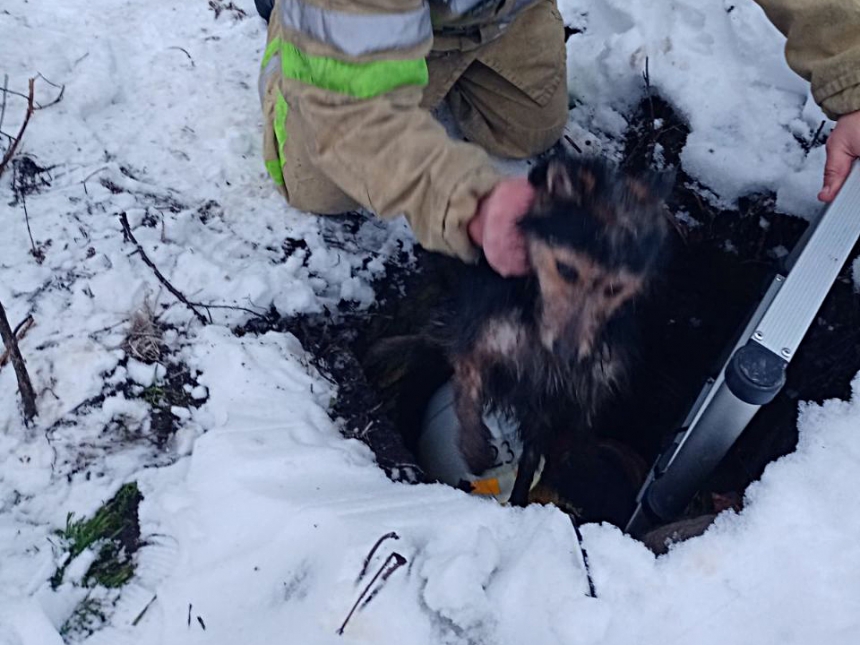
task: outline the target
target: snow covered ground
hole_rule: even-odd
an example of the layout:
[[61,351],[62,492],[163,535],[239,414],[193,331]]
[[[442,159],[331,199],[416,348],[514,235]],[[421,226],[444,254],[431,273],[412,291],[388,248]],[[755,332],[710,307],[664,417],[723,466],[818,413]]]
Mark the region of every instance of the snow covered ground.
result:
[[[567,517],[550,508],[508,509],[442,486],[407,486],[386,480],[364,444],[344,439],[326,412],[337,391],[315,371],[297,340],[285,334],[235,336],[230,329],[251,317],[243,311],[215,308],[205,326],[163,289],[122,233],[119,216],[125,213],[136,238],[165,275],[192,301],[289,314],[321,310],[347,300],[365,308],[373,303],[372,280],[384,271],[384,259],[412,245],[405,224],[368,222],[355,234],[287,208],[266,180],[259,154],[261,125],[255,79],[265,37],[250,0],[237,1],[247,19],[221,0],[160,0],[144,3],[110,0],[6,1],[0,15],[0,75],[9,74],[9,89],[26,93],[27,79],[37,73],[66,88],[61,102],[34,114],[20,148],[45,170],[25,201],[38,261],[8,172],[0,182],[0,297],[14,325],[31,313],[37,322],[21,343],[39,398],[40,416],[32,429],[22,423],[12,367],[0,370],[0,645],[51,645],[88,594],[101,600],[107,622],[87,643],[521,643],[856,643],[860,637],[860,516],[860,379],[851,400],[802,407],[798,451],[774,463],[749,490],[742,514],[724,513],[707,533],[658,558],[611,526],[583,526],[598,598],[587,597],[580,555]],[[581,102],[572,112],[572,124],[608,141],[624,128],[623,116],[639,93],[646,55],[652,83],[681,109],[693,128],[681,163],[724,204],[751,190],[775,190],[785,212],[810,215],[823,161],[821,147],[806,155],[797,139],[809,140],[822,117],[781,59],[781,39],[752,2],[561,0],[564,18],[586,30],[569,41],[570,89]],[[68,513],[88,517],[129,480],[139,485],[142,540],[134,579],[120,591],[86,590],[79,583],[95,553],[82,552],[55,591],[48,581],[65,556],[54,531],[65,527]],[[180,430],[165,446],[158,445],[148,396],[155,394],[165,371],[130,358],[125,341],[133,313],[148,305],[166,326],[164,363],[188,374],[188,401],[171,409]],[[366,582],[355,584],[367,553],[379,537],[393,530],[400,537],[382,543],[365,582],[394,550],[407,561],[339,636],[335,633]],[[26,102],[10,93],[2,131],[17,133]],[[36,100],[49,104],[59,91],[39,78]]]

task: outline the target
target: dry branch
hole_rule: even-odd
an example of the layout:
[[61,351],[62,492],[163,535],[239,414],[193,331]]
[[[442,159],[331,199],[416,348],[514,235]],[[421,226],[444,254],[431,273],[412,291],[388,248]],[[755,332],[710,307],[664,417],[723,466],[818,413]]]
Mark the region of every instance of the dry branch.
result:
[[[391,575],[399,568],[407,564],[407,560],[400,554],[396,552],[392,552],[385,560],[380,568],[358,597],[345,619],[335,633],[342,636],[348,623],[357,609],[365,607],[379,592],[381,588]],[[373,587],[379,579],[379,586]]]
[[[35,322],[32,316],[29,316],[17,326],[13,332],[17,342],[20,341],[26,334]],[[2,368],[9,360],[11,353],[10,349],[7,348],[0,356],[0,368]]]
[[185,49],[181,47],[177,46],[172,46],[167,49],[180,51],[186,55],[190,62],[192,67],[196,67],[194,60],[189,52]]
[[[125,212],[119,215],[125,238],[133,243],[144,262],[151,268],[158,279],[175,297],[188,307],[203,324],[212,323],[211,309],[225,309],[246,312],[260,318],[266,318],[264,314],[245,307],[230,305],[208,304],[190,301],[180,292],[163,276],[155,265],[146,254],[141,246],[132,233]],[[208,316],[208,320],[197,308],[206,309]]]
[[379,547],[385,540],[390,539],[399,540],[400,538],[396,532],[389,532],[380,537],[367,555],[364,561],[363,566],[357,578],[356,583],[358,585],[367,573],[372,559]]
[[8,82],[9,78],[8,74],[4,74],[4,79],[2,103],[0,105],[0,131],[2,131],[3,122],[4,122],[7,100]]
[[125,212],[119,215],[120,222],[126,239],[135,245],[141,258],[152,270],[156,277],[173,295],[190,309],[201,323],[206,324],[209,322],[205,316],[177,289],[164,277],[155,265],[146,254],[143,248],[133,235]]
[[9,324],[4,308],[0,302],[0,337],[10,355],[13,366],[14,366],[23,403],[25,422],[29,424],[37,414],[35,393],[22,356],[18,347],[16,338]]
[[583,542],[583,538],[575,517],[571,514],[567,514],[573,527],[578,546],[582,557],[583,565],[587,580],[588,588],[588,597],[595,598],[597,597],[595,587],[591,573],[589,559]]
[[45,257],[44,251],[37,248],[32,233],[26,202],[26,191],[24,188],[16,189],[17,183],[18,164],[13,161],[13,190],[20,200],[24,211],[26,227],[28,232],[29,239],[31,243],[31,254],[36,260],[39,265],[44,261]]
[[822,120],[807,148],[806,152],[809,153],[816,145],[818,141],[822,131],[826,123],[826,120]]
[[[60,90],[60,91],[57,97],[49,103],[45,104],[40,103],[34,99],[33,103],[35,111],[41,110],[59,103],[64,98],[65,85],[59,85],[50,81],[39,72],[38,77],[42,79],[47,83]],[[27,99],[28,95],[23,93],[8,89],[8,75],[6,75],[3,89],[4,103],[7,95],[16,96],[22,98]],[[2,125],[2,119],[0,119],[0,125]]]
[[53,87],[60,90],[58,96],[54,100],[49,103],[42,105],[37,103],[35,109],[41,110],[54,105],[58,103],[63,99],[65,90],[65,85],[60,85],[51,81],[44,76],[40,73],[38,73],[38,77]]
[[34,90],[35,78],[31,78],[29,81],[28,104],[27,111],[23,122],[16,138],[13,139],[11,145],[4,155],[2,161],[0,161],[0,178],[14,155],[31,117],[34,111]]

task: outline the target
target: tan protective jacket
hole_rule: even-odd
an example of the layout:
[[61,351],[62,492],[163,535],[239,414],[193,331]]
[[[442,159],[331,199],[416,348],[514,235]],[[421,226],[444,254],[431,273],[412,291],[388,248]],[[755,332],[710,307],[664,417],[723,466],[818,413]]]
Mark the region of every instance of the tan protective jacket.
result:
[[[300,128],[310,164],[356,202],[386,218],[404,213],[423,247],[474,261],[478,252],[467,237],[466,224],[474,216],[478,203],[500,179],[483,150],[475,145],[453,140],[420,102],[428,79],[426,59],[431,50],[464,50],[501,36],[514,17],[536,0],[332,0],[330,0],[277,0],[271,18],[259,86],[267,125],[264,139],[266,167],[284,194],[284,147],[292,129]],[[860,0],[757,0],[773,23],[787,36],[786,57],[791,68],[811,82],[814,97],[831,118],[860,109]],[[527,55],[528,43],[512,43]]]
[[860,0],[756,0],[776,27],[787,37],[786,58],[789,65],[795,72],[810,82],[814,98],[830,118],[835,119],[844,114],[860,110]]

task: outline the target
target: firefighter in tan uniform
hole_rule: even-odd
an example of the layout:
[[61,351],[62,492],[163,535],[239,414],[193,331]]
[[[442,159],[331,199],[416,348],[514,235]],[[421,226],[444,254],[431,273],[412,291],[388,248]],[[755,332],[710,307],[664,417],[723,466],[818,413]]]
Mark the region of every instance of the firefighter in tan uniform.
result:
[[[260,91],[266,125],[264,140],[266,167],[277,186],[294,208],[330,215],[363,206],[386,218],[405,214],[419,242],[426,248],[474,261],[482,249],[490,265],[503,275],[526,274],[529,262],[515,223],[530,206],[534,194],[525,177],[504,178],[494,168],[486,153],[521,159],[545,151],[559,139],[568,118],[564,25],[553,0],[372,0],[256,0],[261,13],[269,22],[267,47],[262,64]],[[774,24],[788,37],[786,54],[789,65],[812,84],[814,98],[837,125],[829,138],[822,201],[832,201],[860,148],[860,0],[757,0]],[[453,141],[429,111],[446,99],[466,141]]]

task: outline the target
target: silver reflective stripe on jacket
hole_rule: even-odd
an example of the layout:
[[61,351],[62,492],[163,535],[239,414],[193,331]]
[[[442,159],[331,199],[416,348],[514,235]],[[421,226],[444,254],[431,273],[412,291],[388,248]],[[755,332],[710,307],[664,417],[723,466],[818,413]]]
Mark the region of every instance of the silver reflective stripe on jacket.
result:
[[[411,48],[433,38],[429,11],[426,5],[410,11],[400,13],[358,14],[320,8],[298,0],[281,0],[280,7],[280,18],[284,26],[307,35],[336,48],[351,56],[358,56],[380,51]],[[476,3],[482,0],[471,0]]]
[[275,54],[268,62],[265,67],[261,72],[258,81],[258,90],[261,104],[263,105],[267,86],[269,81],[275,74],[280,72],[281,68],[281,58],[280,54]]
[[434,4],[445,5],[451,13],[458,15],[464,15],[470,12],[478,10],[489,4],[501,4],[501,0],[433,0]]

